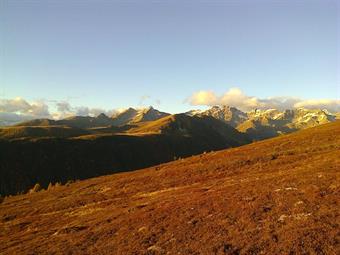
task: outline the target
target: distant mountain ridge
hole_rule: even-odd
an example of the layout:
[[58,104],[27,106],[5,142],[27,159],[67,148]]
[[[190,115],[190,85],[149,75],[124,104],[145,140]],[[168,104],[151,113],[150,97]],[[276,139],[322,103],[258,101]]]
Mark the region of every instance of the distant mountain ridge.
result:
[[91,128],[109,126],[120,126],[142,122],[156,120],[166,116],[171,115],[169,113],[161,112],[157,110],[152,107],[139,109],[129,108],[119,113],[115,114],[111,117],[109,117],[103,113],[102,113],[95,117],[87,116],[74,116],[59,120],[43,119],[37,119],[23,122],[15,125],[16,126],[51,126],[49,125],[59,126],[59,125],[72,127],[77,128]]
[[270,109],[264,110],[256,109],[248,112],[244,112],[234,107],[224,106],[215,106],[205,111],[191,111],[186,114],[193,116],[210,116],[220,120],[234,127],[239,131],[247,134],[255,140],[259,140],[268,138],[287,133],[294,132],[294,131],[328,123],[336,120],[340,116],[339,113],[334,114],[330,113],[326,110],[317,109],[313,110],[301,108],[289,110],[280,111],[276,109]]
[[[266,110],[256,109],[246,112],[242,111],[235,107],[223,105],[224,106],[214,106],[207,110],[192,110],[184,113],[187,115],[192,116],[209,116],[222,121],[234,127],[248,120],[255,120],[265,122],[281,121],[292,127],[305,128],[314,126],[320,124],[324,124],[340,118],[340,112],[336,113],[331,113],[326,110],[316,109],[307,109],[303,108],[291,109],[287,109],[282,111],[275,109],[268,109]],[[36,119],[19,123],[14,126],[35,126],[58,125],[63,125],[76,126],[80,128],[85,128],[109,125],[118,126],[156,120],[172,114],[166,112],[162,112],[150,106],[151,107],[138,109],[131,107],[120,112],[114,114],[110,117],[102,113],[95,117],[87,116],[74,116],[59,120],[47,119]]]
[[118,126],[136,123],[148,121],[152,121],[171,115],[168,113],[162,112],[155,109],[151,106],[149,108],[137,109],[131,108],[131,107],[124,111],[114,115],[110,118],[113,120],[113,125]]
[[[239,131],[248,135],[253,140],[260,140],[277,136],[281,134],[290,133],[298,130],[316,126],[322,124],[328,123],[340,118],[340,113],[331,113],[326,110],[315,109],[313,110],[301,108],[284,110],[270,109],[264,110],[256,109],[246,112],[240,110],[235,107],[227,106],[214,106],[207,110],[192,110],[185,113],[188,116],[205,117],[207,116],[223,122],[235,128]],[[68,126],[74,128],[88,129],[99,128],[106,128],[107,131],[117,130],[126,130],[131,128],[135,125],[139,126],[140,123],[145,123],[155,121],[172,115],[158,110],[151,107],[141,109],[129,108],[110,117],[105,115],[104,113],[100,114],[96,117],[84,116],[75,116],[59,120],[43,119],[32,120],[17,124],[16,126]]]
[[205,111],[196,112],[195,111],[193,115],[204,116],[210,116],[222,121],[234,127],[243,122],[248,118],[246,113],[245,113],[238,109],[234,107],[226,106],[213,106],[213,107]]

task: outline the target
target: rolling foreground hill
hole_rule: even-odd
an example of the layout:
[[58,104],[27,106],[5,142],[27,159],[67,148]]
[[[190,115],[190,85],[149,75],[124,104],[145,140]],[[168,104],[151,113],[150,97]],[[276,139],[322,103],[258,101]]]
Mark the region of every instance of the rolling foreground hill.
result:
[[338,121],[276,138],[218,152],[207,153],[134,172],[111,175],[77,182],[70,185],[51,187],[46,191],[5,198],[0,207],[0,254],[7,254],[340,254],[340,216],[339,212],[340,182],[340,122]]
[[243,145],[250,142],[246,135],[239,132],[232,127],[220,121],[210,117],[190,117],[184,114],[166,116],[158,120],[146,122],[141,122],[135,125],[117,127],[113,126],[100,128],[84,129],[64,126],[14,126],[0,129],[0,194],[5,195],[26,192],[37,183],[47,188],[49,184],[58,182],[65,183],[70,180],[84,179],[112,173],[133,170],[147,167],[170,161],[175,158],[186,157],[199,154],[205,151],[218,150]]

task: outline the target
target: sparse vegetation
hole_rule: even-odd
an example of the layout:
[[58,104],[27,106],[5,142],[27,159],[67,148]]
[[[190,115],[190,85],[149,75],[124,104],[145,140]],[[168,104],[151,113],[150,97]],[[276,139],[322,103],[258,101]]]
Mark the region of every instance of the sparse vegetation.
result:
[[52,183],[50,182],[48,186],[47,190],[50,190],[54,187]]
[[[167,253],[199,254],[339,254],[340,249],[338,240],[339,220],[339,164],[340,122],[269,140],[218,152],[204,154],[138,171],[80,181],[68,186],[64,185],[44,192],[7,197],[0,207],[0,253],[7,254],[34,253],[47,253],[128,254]],[[312,140],[315,135],[319,139]]]
[[54,186],[55,187],[60,187],[62,184],[60,182],[56,182]]
[[72,180],[68,180],[65,185],[68,186],[76,181]]
[[33,188],[29,190],[30,195],[31,193],[35,193],[40,191],[43,190],[40,184],[38,183],[36,183]]

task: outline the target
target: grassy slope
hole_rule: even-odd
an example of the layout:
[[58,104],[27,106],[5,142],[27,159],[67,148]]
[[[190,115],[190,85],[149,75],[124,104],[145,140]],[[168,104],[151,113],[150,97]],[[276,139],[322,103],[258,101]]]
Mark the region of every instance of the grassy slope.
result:
[[89,131],[83,129],[70,127],[66,126],[14,126],[12,127],[6,127],[0,128],[0,139],[12,140],[13,139],[35,138],[54,137],[63,138],[79,136],[89,134]]
[[131,173],[118,174],[91,179],[37,193],[6,198],[0,206],[0,254],[22,253],[49,254],[54,252],[84,254],[179,254],[251,254],[340,254],[339,230],[340,162],[340,121],[292,134],[224,151],[205,154]]
[[69,180],[79,180],[109,174],[139,169],[162,163],[171,161],[176,157],[186,157],[199,154],[205,151],[218,150],[228,147],[223,141],[204,139],[198,139],[195,137],[190,137],[159,135],[136,136],[128,135],[101,136],[95,135],[91,135],[73,139],[65,139],[53,138],[30,140],[0,141],[0,194],[16,194],[21,191],[25,192],[39,182],[43,187],[47,187],[50,182],[54,183],[59,182],[65,183]]

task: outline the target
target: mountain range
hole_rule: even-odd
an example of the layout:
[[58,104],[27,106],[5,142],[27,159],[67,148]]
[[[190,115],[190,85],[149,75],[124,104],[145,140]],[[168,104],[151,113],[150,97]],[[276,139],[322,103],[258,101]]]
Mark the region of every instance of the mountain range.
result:
[[51,183],[59,182],[64,183],[70,180],[84,179],[101,175],[134,170],[206,152],[241,146],[256,141],[335,121],[337,116],[324,110],[313,110],[299,109],[282,111],[274,110],[256,110],[245,112],[233,107],[223,106],[215,106],[205,111],[192,111],[185,113],[172,115],[152,108],[140,109],[130,108],[112,116],[101,114],[96,117],[82,116],[75,116],[59,120],[43,119],[38,119],[20,123],[14,126],[0,128],[0,194],[5,195],[25,192],[37,183],[46,188]]
[[326,110],[317,109],[313,110],[301,108],[289,110],[280,111],[276,109],[269,109],[265,110],[255,109],[248,112],[244,112],[234,107],[224,106],[215,106],[205,111],[200,111],[188,112],[189,115],[202,116],[211,116],[224,122],[234,127],[239,131],[247,134],[254,140],[259,140],[277,136],[281,134],[293,132],[298,130],[316,126],[334,121],[339,117],[339,114],[334,114],[330,113]]
[[113,115],[114,116],[109,117],[103,113],[102,113],[95,117],[85,116],[74,116],[59,120],[43,119],[37,119],[24,122],[14,125],[17,126],[48,126],[52,125],[61,126],[66,126],[80,128],[91,128],[107,126],[120,126],[142,122],[151,121],[159,119],[166,116],[171,115],[168,113],[161,112],[152,107],[140,109],[135,109],[131,107],[127,109]]
[[[226,106],[214,106],[206,111],[197,110],[193,110],[185,113],[186,115],[199,117],[208,116],[221,121],[235,128],[239,131],[248,135],[251,140],[259,140],[277,136],[281,134],[293,132],[298,130],[316,126],[322,124],[328,123],[340,118],[340,113],[333,114],[325,110],[316,109],[312,110],[302,108],[280,111],[276,109],[269,109],[265,110],[255,109],[251,111],[244,112],[234,107]],[[159,111],[152,107],[140,109],[129,108],[113,115],[109,117],[102,113],[96,117],[82,116],[75,116],[60,120],[38,119],[17,124],[16,126],[67,126],[77,128],[86,128],[84,129],[112,126],[112,130],[116,127],[121,127],[116,130],[128,129],[134,125],[140,123],[144,123],[157,120],[172,114]]]

